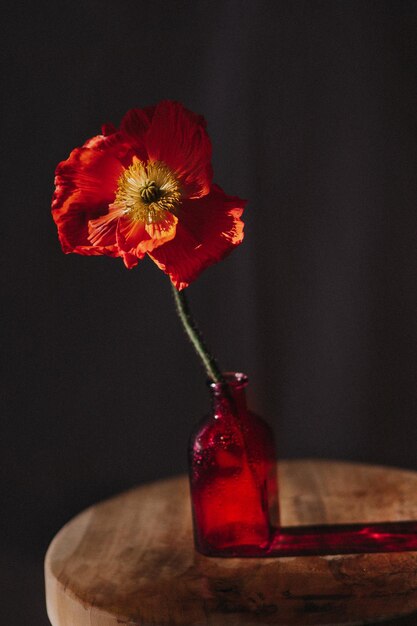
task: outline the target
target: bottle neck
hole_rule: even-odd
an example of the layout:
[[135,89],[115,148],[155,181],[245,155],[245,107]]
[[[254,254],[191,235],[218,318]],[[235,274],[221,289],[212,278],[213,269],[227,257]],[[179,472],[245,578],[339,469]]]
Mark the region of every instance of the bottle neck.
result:
[[241,416],[246,414],[247,410],[246,397],[246,387],[248,383],[247,377],[242,373],[224,373],[225,383],[211,383],[210,387],[212,394],[212,401],[214,416],[216,419],[230,415],[236,414]]

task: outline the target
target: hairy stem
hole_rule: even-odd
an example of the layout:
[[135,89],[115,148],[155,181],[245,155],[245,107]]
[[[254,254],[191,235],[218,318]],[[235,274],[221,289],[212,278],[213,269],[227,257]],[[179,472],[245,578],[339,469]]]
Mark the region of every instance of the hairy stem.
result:
[[215,359],[209,350],[203,339],[200,331],[191,313],[187,299],[183,290],[179,292],[172,284],[172,288],[177,312],[184,329],[194,348],[201,360],[204,368],[210,380],[217,383],[219,382],[224,383],[224,378],[218,365]]

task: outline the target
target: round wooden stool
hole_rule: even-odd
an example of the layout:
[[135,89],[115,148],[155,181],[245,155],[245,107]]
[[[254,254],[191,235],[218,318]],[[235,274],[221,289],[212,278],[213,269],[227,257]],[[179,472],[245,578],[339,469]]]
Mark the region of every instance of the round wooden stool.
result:
[[[387,619],[417,611],[417,552],[257,559],[225,559],[204,557],[194,551],[187,478],[182,476],[138,487],[90,508],[69,522],[57,535],[50,546],[45,561],[46,589],[48,615],[53,626],[178,626],[296,625],[363,624]],[[281,461],[279,465],[280,496],[283,525],[398,521],[417,519],[417,473],[380,467],[329,461],[306,460],[302,461]]]

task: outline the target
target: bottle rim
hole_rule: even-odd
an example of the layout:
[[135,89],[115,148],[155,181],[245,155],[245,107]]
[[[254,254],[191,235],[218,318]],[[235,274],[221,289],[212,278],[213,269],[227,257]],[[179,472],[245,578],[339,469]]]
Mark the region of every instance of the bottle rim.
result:
[[208,385],[210,389],[216,393],[219,393],[223,391],[225,385],[235,390],[241,389],[247,386],[248,382],[248,376],[241,372],[224,372],[223,375],[226,383],[220,382],[214,382],[210,380],[208,381]]

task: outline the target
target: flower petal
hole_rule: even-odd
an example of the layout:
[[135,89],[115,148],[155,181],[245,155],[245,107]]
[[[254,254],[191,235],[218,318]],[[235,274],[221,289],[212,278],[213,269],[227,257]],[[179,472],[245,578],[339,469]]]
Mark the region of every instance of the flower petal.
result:
[[104,123],[101,128],[102,132],[102,135],[106,136],[106,137],[114,134],[117,133],[117,130],[115,126],[111,123]]
[[218,186],[213,185],[209,194],[200,199],[184,201],[177,226],[175,238],[150,252],[149,255],[162,270],[169,275],[174,285],[179,289],[186,287],[207,267],[216,262],[228,254],[231,250],[242,242],[244,225],[240,218],[246,201],[232,196],[227,196]]
[[136,156],[141,160],[145,162],[149,159],[144,141],[145,134],[149,128],[155,110],[155,106],[151,106],[143,109],[132,109],[127,112],[123,118],[121,123],[120,130],[127,135],[132,146],[134,147]]
[[110,205],[109,212],[98,218],[88,221],[88,238],[93,246],[111,246],[116,244],[116,239],[117,221],[123,214],[123,210],[119,207]]
[[101,216],[108,212],[108,207],[114,199],[117,187],[117,182],[123,168],[121,162],[109,151],[84,148],[74,149],[67,160],[60,163],[57,168],[55,181],[56,189],[53,197],[52,208],[52,214],[58,229],[59,238],[64,252],[77,252],[81,254],[109,254],[116,257],[117,252],[113,246],[98,247],[94,248],[88,238],[88,222]]
[[103,134],[93,137],[85,142],[82,148],[88,148],[94,150],[102,151],[107,153],[107,155],[115,158],[121,162],[125,168],[129,167],[133,159],[136,155],[136,151],[130,140],[123,133],[116,131],[117,132],[107,134],[105,126],[103,129]]
[[147,232],[152,238],[158,242],[157,245],[160,245],[174,238],[176,233],[176,227],[178,222],[178,218],[173,214],[166,211],[164,218],[159,221],[148,224],[147,223],[145,227]]
[[150,252],[161,245],[175,237],[176,225],[178,220],[174,215],[167,212],[165,219],[155,223],[147,224],[141,221],[132,219],[124,215],[117,221],[116,236],[117,244],[125,263],[128,268],[134,267],[141,258],[148,252]]
[[205,129],[206,125],[204,118],[193,113],[184,108],[180,103],[169,101],[163,101],[156,106],[149,129],[146,133],[145,143],[150,161],[161,161],[174,171],[183,188],[183,196],[190,198],[200,198],[209,192],[212,178],[211,157],[211,142]]
[[154,248],[154,241],[146,231],[144,222],[137,221],[125,216],[118,221],[116,232],[116,238],[118,247],[126,266],[130,269],[136,265],[140,259],[142,259],[146,253]]

